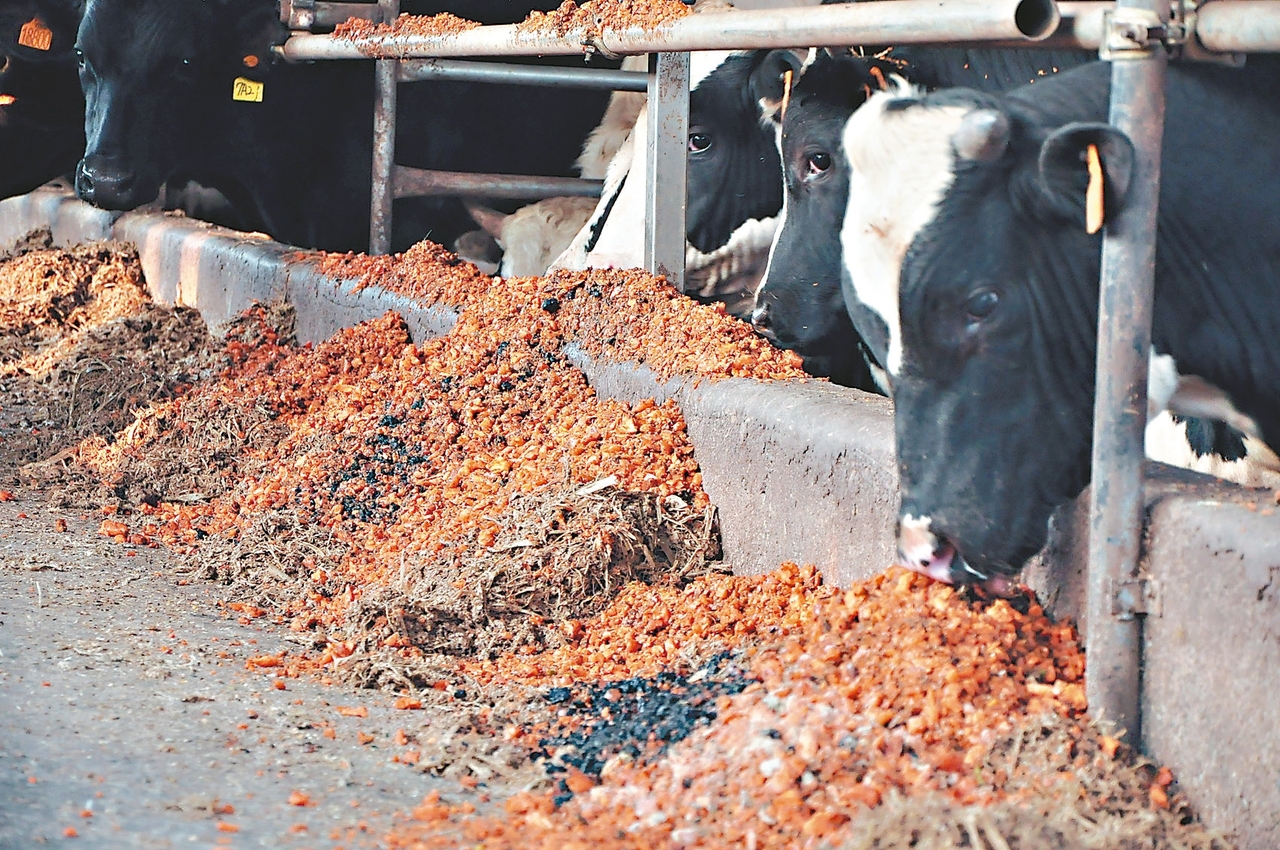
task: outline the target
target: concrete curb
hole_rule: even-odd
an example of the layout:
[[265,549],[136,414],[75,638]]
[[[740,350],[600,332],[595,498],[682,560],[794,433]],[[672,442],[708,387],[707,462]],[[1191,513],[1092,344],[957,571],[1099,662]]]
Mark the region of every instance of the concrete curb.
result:
[[[1149,483],[1148,569],[1160,585],[1164,615],[1148,618],[1145,637],[1144,744],[1152,757],[1173,767],[1185,790],[1211,824],[1235,832],[1246,850],[1280,847],[1280,683],[1264,672],[1280,668],[1280,523],[1270,491],[1250,491],[1190,473],[1158,467]],[[772,383],[745,380],[660,382],[643,366],[597,363],[580,349],[568,352],[602,396],[628,400],[676,398],[685,415],[709,496],[719,506],[726,557],[741,574],[768,571],[787,560],[818,565],[830,581],[843,585],[879,571],[892,561],[897,485],[891,405],[886,399],[827,385]],[[215,329],[253,301],[284,297],[297,306],[300,341],[315,341],[392,309],[402,312],[417,340],[449,332],[455,316],[447,310],[424,310],[391,293],[324,278],[294,248],[176,216],[144,213],[114,214],[90,208],[63,191],[45,189],[0,203],[0,249],[32,230],[49,226],[58,245],[112,237],[137,243],[149,285],[158,299],[198,307]],[[1049,547],[1025,575],[1056,614],[1080,619],[1083,606],[1085,503],[1083,499],[1059,512]]]

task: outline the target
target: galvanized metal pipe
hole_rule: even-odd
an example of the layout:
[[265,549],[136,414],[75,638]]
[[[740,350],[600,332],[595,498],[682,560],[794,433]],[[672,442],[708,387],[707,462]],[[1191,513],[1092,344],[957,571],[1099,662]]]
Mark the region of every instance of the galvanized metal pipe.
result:
[[686,244],[685,214],[687,173],[690,58],[688,53],[658,53],[650,56],[648,98],[648,116],[646,145],[647,169],[644,256],[646,270],[655,275],[664,275],[670,284],[683,292],[684,284]]
[[1201,46],[1210,51],[1238,53],[1280,51],[1280,4],[1269,0],[1215,0],[1199,7],[1196,13],[1195,34]]
[[[1125,205],[1107,225],[1102,249],[1092,466],[1087,614],[1087,693],[1091,713],[1121,727],[1129,743],[1140,743],[1140,708],[1142,657],[1142,586],[1138,580],[1145,514],[1143,481],[1144,453],[1143,439],[1147,416],[1147,383],[1152,321],[1157,220],[1167,67],[1165,51],[1157,44],[1153,50],[1113,58],[1109,122],[1129,136],[1137,154]],[[1162,0],[1119,0],[1118,9],[1146,10],[1167,16],[1169,6]]]
[[[392,180],[395,152],[397,95],[397,61],[383,59],[375,63],[375,87],[372,166],[371,181],[370,255],[390,254],[392,229],[392,208],[395,195]],[[379,0],[379,8],[385,20],[393,20],[398,14],[400,0]]]
[[400,82],[409,82],[444,79],[488,83],[595,89],[642,92],[647,90],[648,78],[645,73],[606,69],[535,66],[502,63],[441,59],[400,61],[399,76]]
[[395,197],[454,196],[468,196],[480,198],[532,200],[557,196],[600,197],[603,181],[577,178],[512,175],[442,171],[395,166],[392,175]]
[[447,35],[434,36],[406,34],[349,41],[321,35],[295,35],[277,50],[289,60],[360,59],[378,55],[413,58],[507,55],[577,55],[592,47],[623,55],[655,52],[792,47],[837,47],[858,44],[910,44],[1008,40],[1034,41],[1051,35],[1060,20],[1053,0],[883,0],[875,3],[854,3],[812,7],[726,11],[722,13],[690,15],[654,28],[609,29],[595,36],[582,27],[563,35],[518,29],[518,25],[485,26]]

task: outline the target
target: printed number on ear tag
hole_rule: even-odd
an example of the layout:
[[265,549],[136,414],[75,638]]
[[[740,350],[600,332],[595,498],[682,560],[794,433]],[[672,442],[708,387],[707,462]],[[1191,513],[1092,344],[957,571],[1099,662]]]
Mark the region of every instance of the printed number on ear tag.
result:
[[263,99],[265,84],[257,81],[242,77],[238,77],[234,79],[233,92],[233,101],[262,103]]
[[21,29],[18,40],[19,45],[42,51],[48,51],[51,47],[53,34],[50,28],[46,26],[40,18],[36,17],[24,24]]

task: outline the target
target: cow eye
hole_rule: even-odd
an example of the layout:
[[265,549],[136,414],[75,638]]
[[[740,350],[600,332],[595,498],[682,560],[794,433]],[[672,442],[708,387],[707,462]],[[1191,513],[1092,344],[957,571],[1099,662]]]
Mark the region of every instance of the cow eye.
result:
[[712,144],[712,140],[709,134],[702,132],[694,132],[689,134],[688,141],[688,150],[692,153],[700,153],[710,148]]
[[827,172],[831,167],[832,163],[832,159],[829,153],[822,151],[816,151],[808,155],[807,160],[807,169],[806,178],[811,179],[819,176]]
[[970,294],[964,304],[964,309],[971,321],[976,322],[984,319],[991,315],[998,305],[1000,298],[999,294],[996,290],[988,288],[982,288]]

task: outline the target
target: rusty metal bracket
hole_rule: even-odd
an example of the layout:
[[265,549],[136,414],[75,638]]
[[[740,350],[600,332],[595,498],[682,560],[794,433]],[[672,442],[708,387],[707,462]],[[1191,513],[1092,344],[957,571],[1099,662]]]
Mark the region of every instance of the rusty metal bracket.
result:
[[1140,577],[1111,583],[1110,592],[1112,603],[1112,615],[1123,620],[1130,620],[1140,615],[1158,617],[1162,616],[1162,601],[1160,585],[1154,578]]
[[1204,62],[1239,67],[1245,63],[1245,53],[1220,53],[1207,50],[1196,38],[1197,10],[1205,4],[1194,0],[1174,0],[1170,3],[1168,21],[1152,10],[1117,7],[1103,13],[1103,36],[1098,56],[1106,61],[1140,58],[1151,55],[1157,48],[1163,47],[1171,57],[1184,61]]
[[298,31],[309,31],[313,28],[315,21],[315,10],[316,0],[282,0],[280,4],[281,21],[288,29]]
[[1103,37],[1098,56],[1105,61],[1145,58],[1155,52],[1157,48],[1184,41],[1186,33],[1181,24],[1164,21],[1158,13],[1150,9],[1127,7],[1117,7],[1103,14]]

